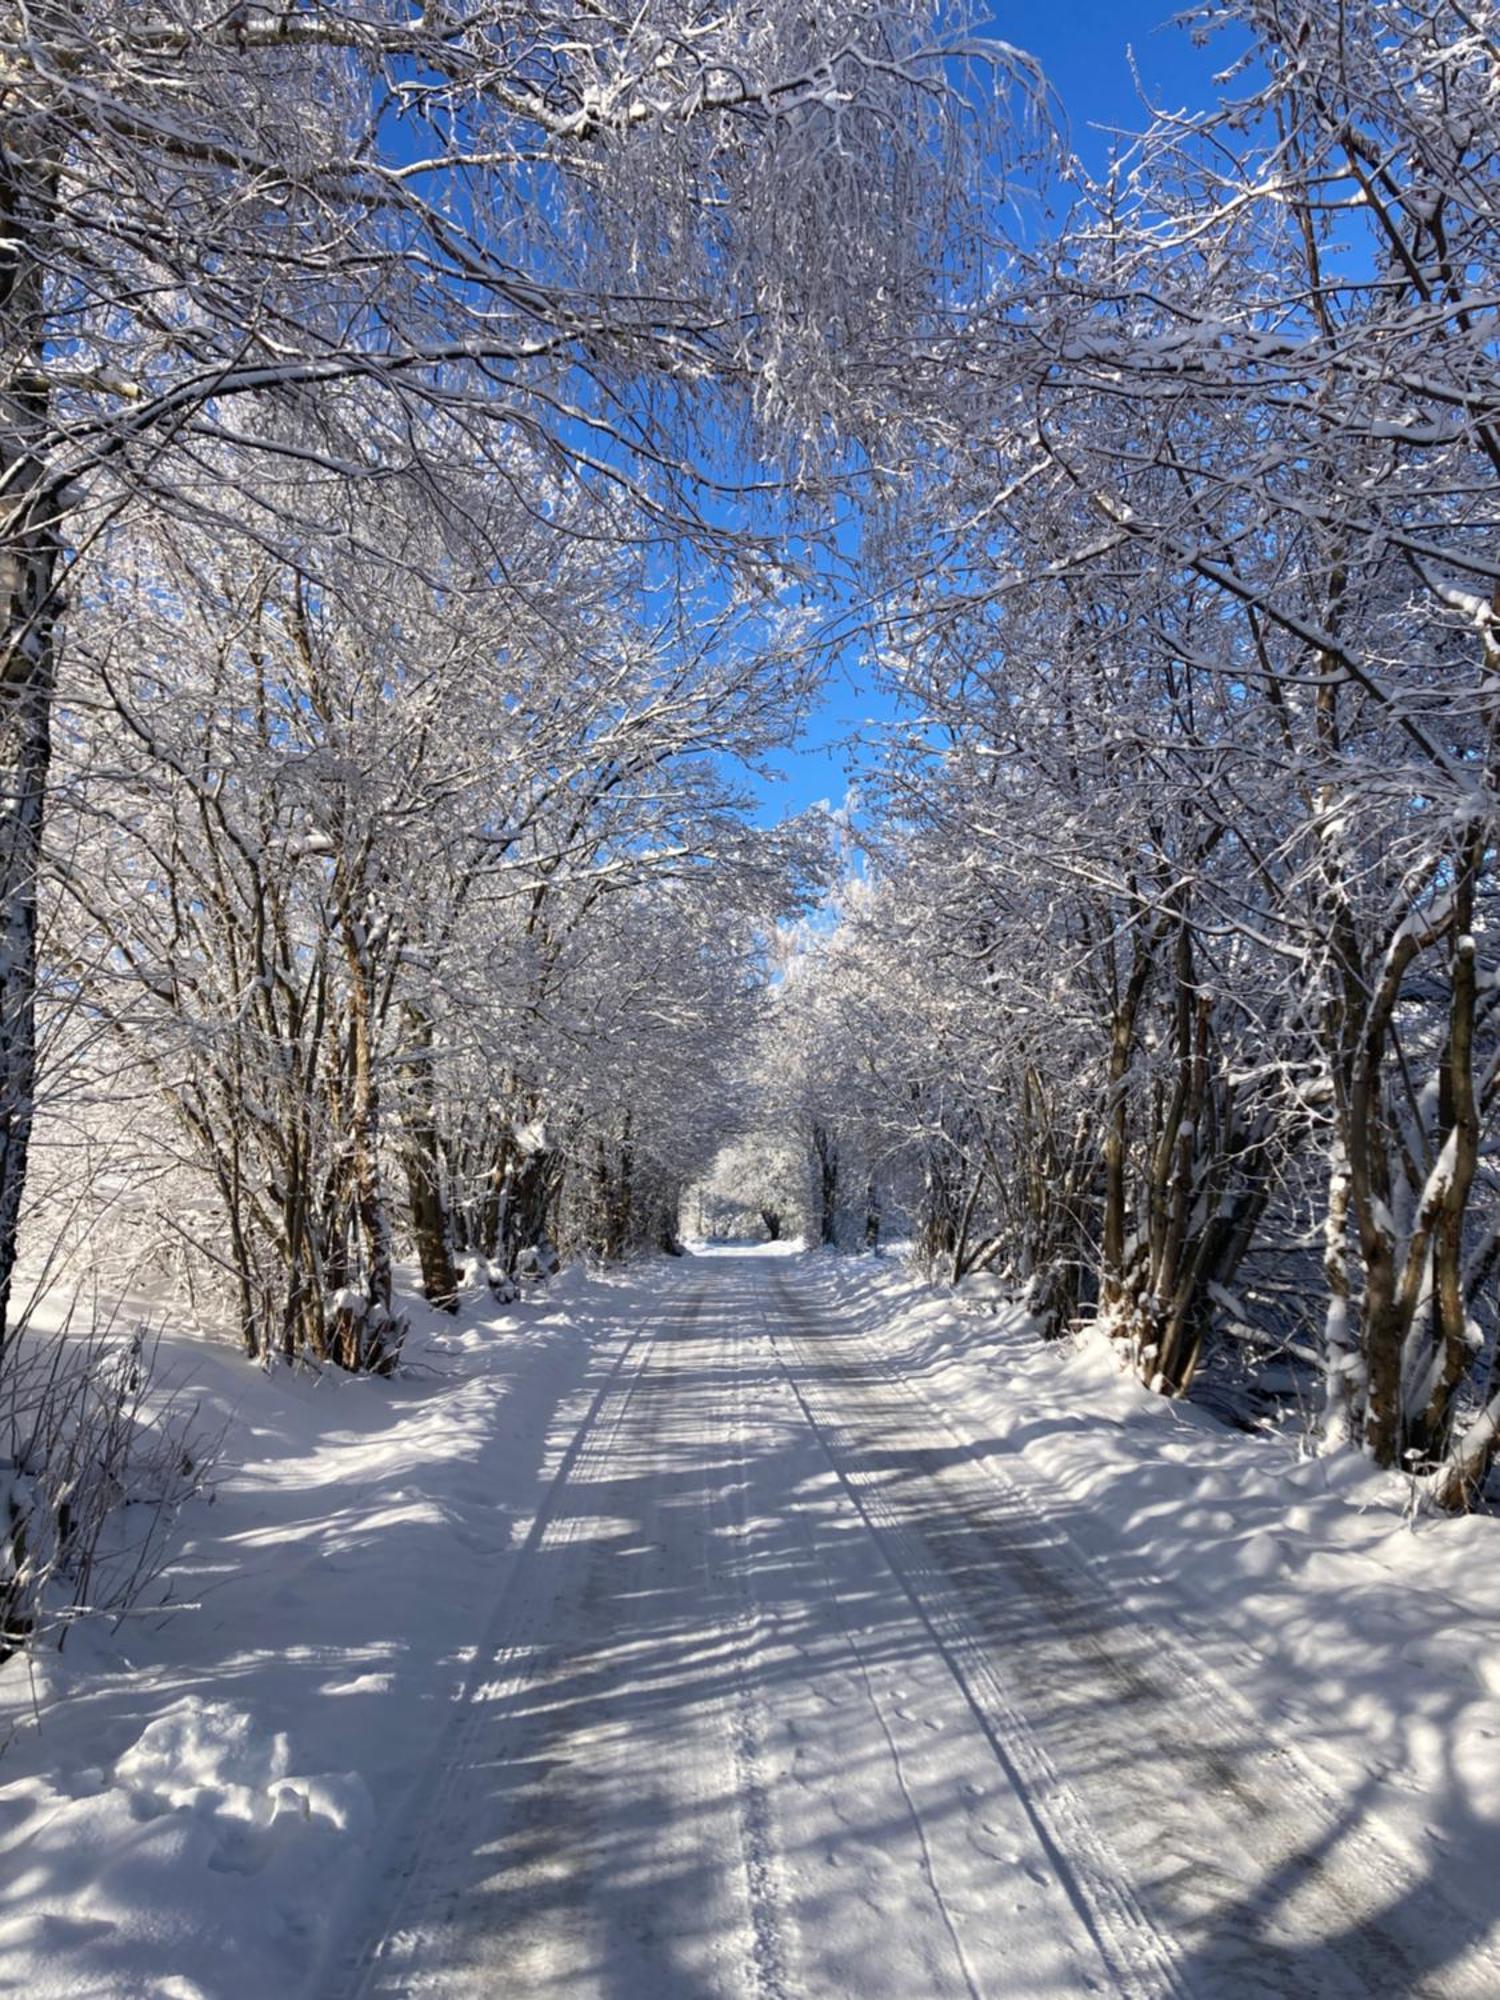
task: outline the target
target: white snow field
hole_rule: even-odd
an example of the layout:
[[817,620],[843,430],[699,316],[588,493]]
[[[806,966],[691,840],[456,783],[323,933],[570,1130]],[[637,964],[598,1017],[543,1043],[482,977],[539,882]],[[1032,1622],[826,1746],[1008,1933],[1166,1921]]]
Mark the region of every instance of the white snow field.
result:
[[548,1302],[429,1333],[399,1384],[262,1377],[192,1342],[174,1351],[250,1428],[238,1468],[186,1518],[174,1592],[196,1607],[70,1647],[43,1671],[41,1725],[22,1727],[31,1689],[18,1661],[0,1675],[16,1734],[0,1764],[0,1993],[192,2000],[570,1995],[585,2000],[919,2000],[923,1997],[1500,1995],[1500,1590],[1496,1522],[1407,1522],[1399,1483],[1345,1475],[1147,1396],[1095,1344],[1044,1348],[1015,1312],[966,1313],[883,1264],[736,1253],[646,1267],[616,1281],[566,1279]]

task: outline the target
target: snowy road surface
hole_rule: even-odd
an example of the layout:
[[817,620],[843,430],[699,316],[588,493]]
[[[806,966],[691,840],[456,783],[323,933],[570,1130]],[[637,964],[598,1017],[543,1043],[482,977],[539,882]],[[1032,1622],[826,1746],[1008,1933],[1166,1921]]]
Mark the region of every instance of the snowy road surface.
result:
[[996,1453],[888,1374],[851,1321],[816,1303],[793,1265],[750,1256],[696,1260],[673,1279],[654,1313],[602,1354],[596,1392],[497,1603],[481,1671],[369,1902],[382,1916],[341,1966],[330,1996],[577,1996],[577,2000],[918,2000],[918,1996],[1495,1996],[1500,1978],[1493,1940],[1445,1898],[1441,1857],[1403,1851],[1240,1701],[1213,1638],[1141,1623]]

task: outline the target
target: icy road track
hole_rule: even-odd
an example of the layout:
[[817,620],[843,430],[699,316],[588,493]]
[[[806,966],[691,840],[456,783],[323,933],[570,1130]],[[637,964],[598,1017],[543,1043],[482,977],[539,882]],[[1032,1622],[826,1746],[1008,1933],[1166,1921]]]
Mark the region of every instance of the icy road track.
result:
[[1381,1843],[1237,1697],[1223,1671],[1180,1630],[1143,1627],[991,1452],[890,1376],[854,1331],[805,1297],[793,1266],[749,1256],[695,1261],[674,1279],[656,1313],[604,1355],[593,1405],[567,1447],[495,1612],[481,1667],[373,1901],[383,1920],[344,1965],[330,1995],[639,2000],[922,2000],[922,1996],[1490,1996],[1500,1994],[1500,1959],[1444,1896],[1436,1869]]

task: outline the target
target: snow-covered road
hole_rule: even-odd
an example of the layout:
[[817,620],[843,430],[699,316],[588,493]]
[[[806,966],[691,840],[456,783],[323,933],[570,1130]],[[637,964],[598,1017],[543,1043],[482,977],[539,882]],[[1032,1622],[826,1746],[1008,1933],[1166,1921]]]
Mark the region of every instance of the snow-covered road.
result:
[[1478,1996],[1500,1993],[1500,1963],[1481,1925],[1446,1898],[1440,1856],[1407,1851],[1240,1699],[1225,1635],[1142,1619],[994,1447],[889,1373],[854,1321],[819,1302],[794,1263],[752,1256],[693,1261],[672,1278],[654,1315],[600,1351],[595,1391],[508,1577],[466,1700],[368,1899],[379,1915],[340,1968],[331,1996],[576,1996],[576,2000],[915,2000],[926,1995]]

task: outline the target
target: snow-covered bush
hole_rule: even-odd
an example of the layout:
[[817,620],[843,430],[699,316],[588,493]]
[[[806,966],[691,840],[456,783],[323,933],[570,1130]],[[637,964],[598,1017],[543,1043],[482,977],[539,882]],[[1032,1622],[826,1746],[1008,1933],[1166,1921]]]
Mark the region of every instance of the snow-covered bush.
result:
[[195,1410],[152,1381],[156,1344],[143,1326],[125,1332],[100,1322],[81,1328],[70,1323],[48,1335],[25,1328],[8,1344],[0,1374],[0,1656],[55,1638],[60,1645],[70,1624],[91,1613],[119,1616],[151,1592],[166,1558],[168,1531],[180,1503],[201,1489],[212,1468],[218,1440],[198,1430]]

